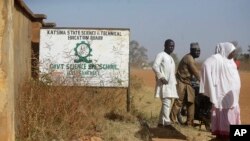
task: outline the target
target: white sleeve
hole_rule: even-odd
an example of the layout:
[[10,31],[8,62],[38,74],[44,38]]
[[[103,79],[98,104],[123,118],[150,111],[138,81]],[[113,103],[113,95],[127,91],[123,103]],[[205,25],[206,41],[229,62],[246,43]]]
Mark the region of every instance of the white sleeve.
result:
[[163,78],[164,76],[161,71],[160,66],[161,68],[161,63],[163,59],[163,57],[161,53],[157,55],[153,64],[153,68],[152,66],[154,72],[155,72],[157,79]]

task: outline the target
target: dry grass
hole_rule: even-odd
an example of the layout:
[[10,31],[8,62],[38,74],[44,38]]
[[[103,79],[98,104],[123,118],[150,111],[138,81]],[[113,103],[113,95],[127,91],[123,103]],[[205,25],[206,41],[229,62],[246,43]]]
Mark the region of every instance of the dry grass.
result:
[[241,61],[240,68],[239,70],[244,71],[250,71],[250,60],[245,60],[247,61]]
[[[156,126],[161,103],[159,99],[154,99],[154,89],[144,85],[142,78],[132,74],[130,78],[131,100],[131,113],[126,112],[126,89],[86,87],[56,87],[46,85],[36,80],[33,80],[24,84],[19,95],[16,97],[16,133],[16,141],[71,141],[75,140],[82,141],[89,141],[91,136],[96,136],[101,138],[106,141],[133,141],[148,140],[146,132],[140,126],[136,118],[143,119],[149,123],[151,130]],[[204,133],[199,131],[198,129],[192,130],[178,126],[174,127],[181,133],[187,136],[187,140],[208,140],[212,138],[208,132]],[[250,70],[249,62],[241,62],[241,66],[240,70]],[[33,76],[37,76],[37,67],[33,68],[34,74]],[[33,63],[38,64],[34,59]],[[165,130],[164,133],[166,135]]]
[[[21,94],[18,96],[16,104],[17,140],[24,141],[36,141],[59,140],[69,141],[77,139],[82,139],[85,137],[98,136],[105,140],[126,140],[130,140],[131,137],[123,134],[116,134],[117,132],[125,127],[122,123],[127,123],[132,125],[134,130],[139,129],[139,126],[136,126],[137,122],[136,118],[129,113],[126,112],[126,89],[104,88],[82,87],[61,87],[49,86],[37,81],[32,81],[26,83],[23,87]],[[133,130],[129,129],[128,132]]]
[[[38,81],[34,81],[28,82],[24,85],[22,90],[16,101],[17,141],[71,141],[75,140],[84,141],[90,141],[90,137],[96,136],[105,141],[135,141],[148,140],[148,134],[139,124],[137,118],[145,120],[149,125],[151,130],[157,133],[154,137],[161,136],[163,135],[160,130],[156,128],[161,103],[159,99],[154,99],[154,90],[152,87],[144,86],[143,79],[132,74],[130,79],[131,91],[131,111],[129,114],[126,110],[126,89],[86,87],[56,87],[46,85]],[[176,125],[177,134],[169,132],[169,137],[164,129],[164,138],[170,138],[170,136],[179,136],[179,134],[185,135],[190,140],[208,140],[213,138],[209,132],[202,132],[197,129],[190,129]]]

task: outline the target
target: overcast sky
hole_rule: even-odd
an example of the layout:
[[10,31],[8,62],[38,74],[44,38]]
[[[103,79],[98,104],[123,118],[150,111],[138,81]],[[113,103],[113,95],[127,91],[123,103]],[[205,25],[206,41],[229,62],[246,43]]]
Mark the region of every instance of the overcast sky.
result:
[[129,28],[131,33],[130,40],[136,40],[143,46],[148,49],[148,55],[150,60],[154,59],[157,53],[163,50],[164,41],[169,38],[173,39],[176,43],[176,47],[174,52],[178,55],[179,59],[184,55],[189,52],[189,44],[192,42],[199,42],[201,49],[201,55],[200,59],[204,59],[213,54],[215,46],[218,42],[233,41],[237,41],[242,48],[243,52],[247,52],[248,45],[250,45],[250,0],[24,0],[33,13],[38,14],[44,14],[48,16],[46,22],[52,22],[56,23],[57,27],[89,27],[122,28]]

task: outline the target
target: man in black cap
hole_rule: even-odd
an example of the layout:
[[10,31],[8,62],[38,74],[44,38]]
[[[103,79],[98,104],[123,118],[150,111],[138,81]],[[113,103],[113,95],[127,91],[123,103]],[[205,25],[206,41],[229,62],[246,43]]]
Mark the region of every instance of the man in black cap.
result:
[[198,70],[196,66],[195,58],[198,58],[200,55],[200,48],[198,42],[194,42],[190,44],[190,53],[186,54],[182,59],[179,64],[176,74],[177,83],[176,88],[177,86],[177,91],[179,98],[180,99],[175,99],[172,110],[170,116],[172,122],[177,123],[177,116],[179,111],[184,103],[187,107],[187,123],[185,123],[189,126],[193,126],[194,115],[195,107],[195,91],[191,85],[192,76],[193,77],[195,77],[199,82],[200,78],[200,75]]

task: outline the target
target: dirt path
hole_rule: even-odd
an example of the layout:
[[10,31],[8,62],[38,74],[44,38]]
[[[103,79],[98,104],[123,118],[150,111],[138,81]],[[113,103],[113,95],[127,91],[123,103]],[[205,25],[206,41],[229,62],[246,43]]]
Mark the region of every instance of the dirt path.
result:
[[[249,109],[250,101],[250,72],[240,72],[241,82],[241,87],[240,102],[241,114],[241,118],[242,124],[250,124],[250,107]],[[147,70],[134,69],[130,72],[135,75],[141,78],[144,82],[145,87],[150,87],[148,88],[154,89],[155,83],[155,77],[153,72],[151,69]],[[189,133],[191,130],[181,127],[174,127],[179,130],[177,131],[181,134],[184,133],[188,140],[200,140],[198,141],[205,140],[209,140],[214,137],[210,135],[209,132],[200,132],[197,128],[196,132],[194,129],[193,133]],[[167,131],[167,129],[150,128],[151,132],[153,132],[153,134],[156,134],[152,140],[155,141],[177,141],[184,140],[186,139],[168,136],[165,134],[172,131]]]
[[240,100],[239,104],[240,103],[241,114],[241,118],[242,124],[250,124],[250,107],[249,109],[250,103],[250,72],[240,72],[241,82],[241,87]]
[[[240,72],[241,84],[240,104],[241,112],[241,116],[242,124],[250,124],[250,107],[249,109],[250,103],[250,72]],[[134,69],[133,68],[132,73],[141,78],[142,78],[146,87],[150,87],[154,88],[155,84],[155,77],[153,72],[151,69],[147,70]]]

